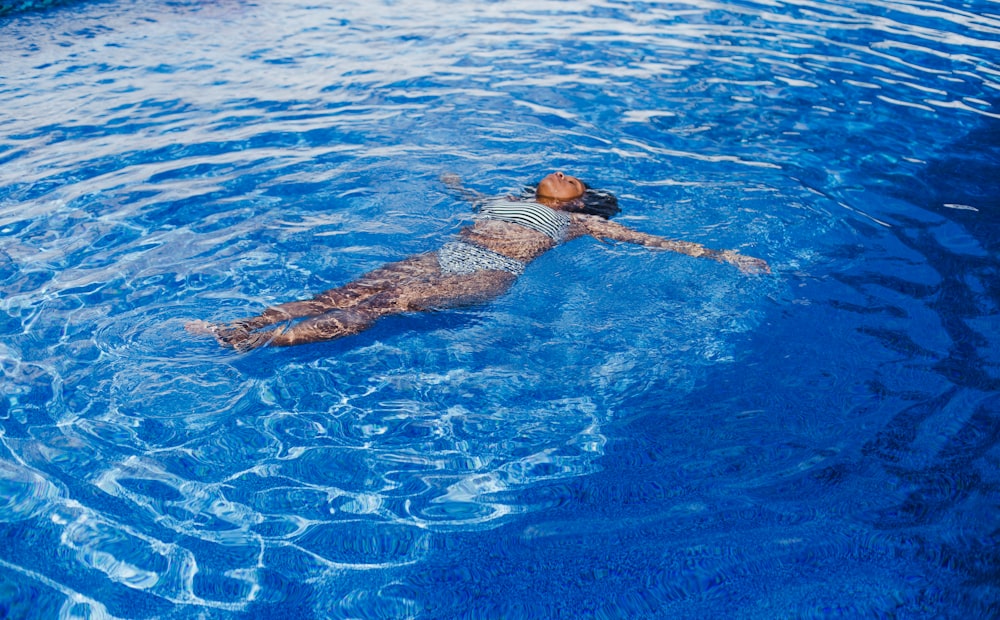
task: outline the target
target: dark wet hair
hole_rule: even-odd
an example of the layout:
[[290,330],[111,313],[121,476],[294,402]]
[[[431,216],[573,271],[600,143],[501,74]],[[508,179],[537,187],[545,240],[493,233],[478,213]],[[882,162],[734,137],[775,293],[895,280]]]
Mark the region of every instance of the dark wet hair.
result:
[[[565,204],[563,208],[567,211],[587,214],[609,219],[622,211],[618,206],[618,201],[615,195],[607,191],[594,189],[584,183],[585,192],[582,196]],[[530,201],[535,199],[537,186],[527,186],[523,194],[523,198]]]

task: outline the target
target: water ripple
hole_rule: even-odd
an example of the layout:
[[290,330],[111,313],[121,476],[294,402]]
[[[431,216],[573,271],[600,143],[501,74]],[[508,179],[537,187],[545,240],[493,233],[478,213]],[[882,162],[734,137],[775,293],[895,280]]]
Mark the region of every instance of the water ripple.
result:
[[19,466],[3,459],[0,463],[0,496],[4,497],[0,509],[0,521],[5,523],[28,520],[45,511],[48,505],[61,498],[63,493],[43,476],[27,467]]
[[[643,571],[612,575],[597,564],[571,568],[567,595],[619,578],[635,585],[573,611],[598,617],[650,617],[740,598],[743,615],[886,615],[921,598],[935,611],[946,604],[912,584],[927,562],[961,574],[990,575],[990,563],[960,560],[990,546],[991,537],[954,507],[987,511],[996,403],[961,394],[992,385],[991,246],[968,230],[990,223],[990,192],[947,195],[925,209],[898,198],[954,139],[1000,117],[1000,19],[982,3],[753,1],[686,4],[512,0],[501,4],[418,0],[380,11],[361,0],[318,6],[295,1],[148,4],[124,0],[4,19],[0,50],[7,72],[0,86],[0,441],[0,524],[37,536],[46,555],[4,551],[0,567],[61,597],[61,617],[130,617],[136,595],[161,616],[293,611],[324,617],[427,617],[429,595],[448,579],[486,585],[498,575],[474,563],[424,575],[460,533],[480,536],[532,518],[514,537],[526,549],[652,529],[677,541]],[[763,255],[782,277],[750,280],[708,261],[581,241],[538,261],[508,296],[483,309],[389,320],[347,343],[236,355],[183,332],[189,318],[227,320],[334,285],[389,260],[431,249],[470,216],[437,182],[453,170],[482,192],[513,192],[549,167],[567,167],[621,196],[623,222],[650,232]],[[747,338],[773,329],[798,309],[812,309],[819,337],[851,335],[829,348],[857,358],[774,378],[732,416],[705,419],[683,407],[711,372],[742,365]],[[565,516],[609,463],[648,466],[644,455],[608,454],[626,422],[652,416],[665,426],[681,415],[697,420],[657,454],[669,475],[597,490],[613,515],[583,521]],[[527,616],[539,607],[455,593],[458,614]],[[827,409],[784,411],[800,394],[837,394]],[[789,503],[817,486],[837,502]],[[937,523],[955,526],[938,541],[919,529]],[[770,341],[761,347],[778,360],[794,353]],[[857,421],[855,437],[832,437]],[[947,276],[952,260],[968,268]],[[773,416],[794,429],[766,425]]]

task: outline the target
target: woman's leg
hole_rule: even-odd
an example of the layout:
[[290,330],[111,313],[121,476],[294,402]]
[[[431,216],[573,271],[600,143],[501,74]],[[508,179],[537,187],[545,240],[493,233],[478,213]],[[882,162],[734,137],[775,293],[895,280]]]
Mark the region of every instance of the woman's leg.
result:
[[288,346],[330,340],[358,333],[366,329],[383,316],[408,312],[435,310],[484,302],[505,292],[515,280],[515,275],[498,271],[482,271],[466,275],[447,275],[440,272],[435,262],[433,271],[421,278],[405,278],[379,287],[379,293],[369,294],[349,308],[336,308],[317,316],[312,316],[294,325],[267,331],[245,332],[226,337],[220,336],[220,342],[240,350],[247,350],[265,345]]
[[267,330],[262,330],[251,332],[236,332],[223,336],[217,336],[220,343],[240,351],[247,351],[263,346],[288,346],[329,340],[358,333],[370,327],[376,318],[370,313],[355,309],[341,310],[337,309],[318,316],[307,318],[294,325]]
[[439,271],[435,253],[414,256],[399,262],[389,264],[377,269],[346,285],[325,291],[308,300],[288,302],[269,308],[258,316],[235,322],[232,326],[239,326],[249,330],[253,330],[284,321],[300,318],[317,316],[336,309],[349,309],[357,306],[370,297],[390,288],[396,287],[409,280],[421,280]]
[[301,318],[318,316],[333,310],[353,308],[389,288],[398,287],[410,280],[422,280],[439,272],[436,254],[430,253],[415,256],[377,269],[346,285],[322,292],[311,299],[284,303],[269,308],[259,315],[225,324],[213,324],[203,321],[192,321],[185,326],[190,333],[214,335],[224,346],[249,339],[252,333],[262,328],[279,323]]

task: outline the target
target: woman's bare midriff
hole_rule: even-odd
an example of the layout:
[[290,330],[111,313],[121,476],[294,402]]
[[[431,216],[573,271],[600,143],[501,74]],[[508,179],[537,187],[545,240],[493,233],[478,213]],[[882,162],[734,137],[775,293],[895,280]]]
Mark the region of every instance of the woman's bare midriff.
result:
[[544,234],[517,224],[496,220],[483,220],[460,231],[460,236],[463,240],[523,262],[529,262],[557,245],[550,237]]

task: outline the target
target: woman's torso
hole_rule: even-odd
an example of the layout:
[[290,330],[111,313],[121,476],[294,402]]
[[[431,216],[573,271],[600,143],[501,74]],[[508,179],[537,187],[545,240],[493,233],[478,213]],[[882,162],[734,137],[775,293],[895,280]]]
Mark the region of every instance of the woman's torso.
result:
[[526,263],[531,261],[568,238],[572,219],[569,213],[552,209],[538,203],[499,200],[485,203],[480,209],[475,224],[462,230],[460,234],[463,240]]

